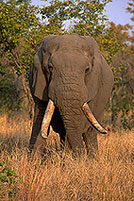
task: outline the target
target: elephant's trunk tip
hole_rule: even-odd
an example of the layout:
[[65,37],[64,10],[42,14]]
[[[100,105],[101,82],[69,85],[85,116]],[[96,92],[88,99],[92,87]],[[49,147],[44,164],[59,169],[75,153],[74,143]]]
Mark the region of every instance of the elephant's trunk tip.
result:
[[47,138],[48,136],[48,130],[52,117],[52,116],[54,112],[55,107],[53,101],[51,100],[49,100],[45,113],[43,119],[41,129],[41,135],[43,138]]
[[89,107],[87,103],[84,103],[82,107],[82,109],[85,115],[90,122],[96,130],[103,134],[107,134],[109,132],[107,130],[100,125],[94,116]]

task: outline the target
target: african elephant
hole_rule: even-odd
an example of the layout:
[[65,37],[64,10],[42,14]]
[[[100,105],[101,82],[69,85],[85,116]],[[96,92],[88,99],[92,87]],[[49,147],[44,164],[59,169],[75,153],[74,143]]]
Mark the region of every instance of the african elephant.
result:
[[72,34],[70,35],[51,35],[46,37],[42,42],[34,58],[34,63],[32,68],[31,68],[29,80],[31,92],[35,102],[35,112],[31,137],[30,142],[30,148],[32,149],[38,137],[42,135],[42,137],[46,138],[48,137],[50,124],[53,128],[53,130],[59,133],[61,142],[63,145],[67,143],[72,151],[79,154],[86,148],[88,155],[91,155],[98,150],[97,137],[97,131],[104,134],[108,132],[98,123],[101,122],[105,105],[110,96],[113,85],[113,75],[110,68],[101,54],[95,40],[89,36],[80,36],[76,34]]

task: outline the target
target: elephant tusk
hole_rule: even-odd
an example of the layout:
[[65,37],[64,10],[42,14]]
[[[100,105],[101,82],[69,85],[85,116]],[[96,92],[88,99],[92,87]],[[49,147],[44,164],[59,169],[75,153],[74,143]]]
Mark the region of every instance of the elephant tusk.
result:
[[41,135],[43,138],[47,138],[48,136],[48,128],[50,124],[52,117],[52,116],[54,112],[55,107],[53,101],[51,100],[49,100],[45,113],[43,119],[41,129]]
[[108,133],[98,122],[92,113],[87,103],[84,103],[82,107],[82,109],[85,115],[90,122],[96,130],[103,134],[107,134]]

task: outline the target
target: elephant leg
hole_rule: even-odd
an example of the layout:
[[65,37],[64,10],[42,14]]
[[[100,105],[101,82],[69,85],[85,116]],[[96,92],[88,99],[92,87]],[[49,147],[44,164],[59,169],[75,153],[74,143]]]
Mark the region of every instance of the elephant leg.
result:
[[29,150],[32,151],[34,147],[35,150],[38,146],[39,144],[40,146],[43,142],[43,145],[45,141],[41,136],[41,127],[44,114],[45,110],[47,106],[47,102],[46,104],[45,102],[38,99],[39,98],[34,98],[35,104],[34,112],[34,116],[33,125],[32,132],[29,145]]
[[73,151],[73,155],[75,156],[79,156],[83,154],[84,154],[84,150],[85,150],[84,148],[83,139],[81,134],[78,135],[76,131],[75,134],[69,133],[67,133],[66,138],[66,142],[65,142],[67,149],[69,148]]
[[[98,142],[97,138],[98,134],[96,130],[92,127],[89,127],[89,128],[86,133],[83,133],[83,140],[84,140],[87,152],[87,154],[89,158],[93,158],[98,157]],[[99,115],[95,115],[97,116],[97,119],[100,123],[102,120],[103,114],[104,112],[102,111]]]
[[85,134],[84,132],[83,135],[83,139],[85,143],[86,148],[88,157],[90,158],[94,158],[98,153],[98,146],[97,137],[97,133],[95,129],[90,127]]

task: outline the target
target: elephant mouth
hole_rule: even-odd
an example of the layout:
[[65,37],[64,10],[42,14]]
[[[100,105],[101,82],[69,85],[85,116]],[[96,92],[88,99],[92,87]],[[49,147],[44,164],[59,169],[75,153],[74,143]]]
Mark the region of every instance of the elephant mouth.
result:
[[[47,106],[43,119],[41,129],[41,134],[43,138],[47,138],[48,136],[48,130],[53,114],[55,109],[54,102],[50,99]],[[95,129],[102,134],[107,134],[107,130],[101,126],[94,116],[90,109],[90,108],[87,103],[84,103],[82,106],[82,110],[87,118],[88,120]]]

